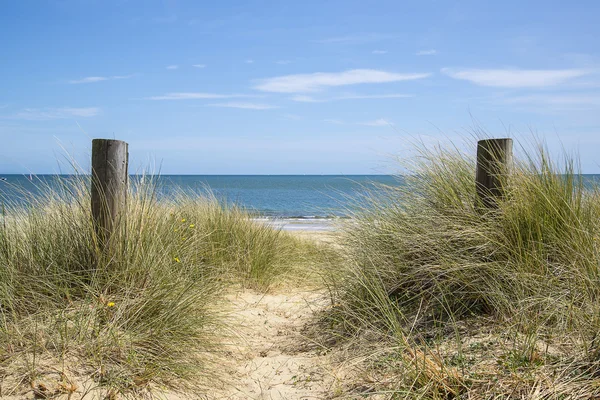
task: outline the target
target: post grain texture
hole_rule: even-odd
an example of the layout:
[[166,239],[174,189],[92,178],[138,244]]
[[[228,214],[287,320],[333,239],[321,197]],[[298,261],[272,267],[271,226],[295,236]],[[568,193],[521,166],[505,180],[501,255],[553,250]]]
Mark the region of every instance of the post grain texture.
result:
[[503,187],[506,176],[510,171],[513,160],[513,140],[509,138],[502,138],[498,139],[489,139],[477,141],[476,187],[477,194],[479,199],[480,205],[488,209],[497,207],[497,200],[503,197]]
[[108,243],[111,235],[125,212],[128,186],[128,143],[119,140],[96,139],[92,140],[92,173],[91,196],[91,208],[96,230],[104,245]]

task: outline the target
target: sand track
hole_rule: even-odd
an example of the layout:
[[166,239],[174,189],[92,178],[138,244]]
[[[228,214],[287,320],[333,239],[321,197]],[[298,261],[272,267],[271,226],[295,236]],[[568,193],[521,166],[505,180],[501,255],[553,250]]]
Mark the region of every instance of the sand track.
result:
[[250,399],[323,399],[331,397],[335,390],[335,380],[322,349],[312,343],[302,334],[302,330],[312,314],[326,305],[321,293],[306,291],[293,291],[285,293],[262,294],[249,290],[227,296],[232,306],[231,316],[231,328],[235,335],[228,346],[231,365],[226,366],[231,382],[221,393],[217,393],[215,399],[229,399],[233,400]]

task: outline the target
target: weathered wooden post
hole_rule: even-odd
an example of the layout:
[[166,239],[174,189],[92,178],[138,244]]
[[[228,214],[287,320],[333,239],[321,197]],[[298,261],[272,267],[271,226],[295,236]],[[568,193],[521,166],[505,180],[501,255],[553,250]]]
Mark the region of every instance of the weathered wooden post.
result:
[[478,141],[477,148],[476,187],[477,194],[481,205],[487,208],[497,208],[497,199],[503,197],[503,182],[505,179],[503,176],[509,173],[512,164],[513,148],[513,140],[509,138],[502,138],[498,139],[488,139]]
[[109,243],[111,234],[118,225],[120,219],[125,211],[128,186],[128,143],[119,140],[93,139],[92,144],[92,172],[91,195],[91,209],[96,231],[104,247]]

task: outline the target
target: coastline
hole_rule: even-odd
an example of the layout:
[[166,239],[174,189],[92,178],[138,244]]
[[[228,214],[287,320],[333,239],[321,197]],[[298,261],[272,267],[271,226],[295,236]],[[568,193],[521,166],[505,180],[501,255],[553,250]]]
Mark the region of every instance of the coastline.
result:
[[336,232],[338,223],[337,218],[306,218],[308,217],[300,218],[270,218],[263,217],[259,218],[252,218],[253,221],[265,224],[274,228],[286,231],[315,232]]

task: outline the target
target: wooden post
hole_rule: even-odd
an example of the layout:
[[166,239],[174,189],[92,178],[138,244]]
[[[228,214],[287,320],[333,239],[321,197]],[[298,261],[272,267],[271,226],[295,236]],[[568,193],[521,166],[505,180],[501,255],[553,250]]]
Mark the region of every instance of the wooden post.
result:
[[103,245],[107,245],[112,233],[125,210],[128,186],[128,143],[119,140],[96,139],[92,140],[92,169],[91,202],[92,215],[96,230]]
[[503,138],[499,139],[489,139],[477,141],[476,189],[481,205],[487,208],[497,208],[497,199],[503,197],[503,175],[509,173],[512,164],[513,146],[513,141],[509,138]]

